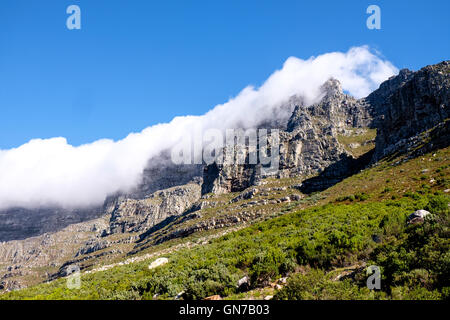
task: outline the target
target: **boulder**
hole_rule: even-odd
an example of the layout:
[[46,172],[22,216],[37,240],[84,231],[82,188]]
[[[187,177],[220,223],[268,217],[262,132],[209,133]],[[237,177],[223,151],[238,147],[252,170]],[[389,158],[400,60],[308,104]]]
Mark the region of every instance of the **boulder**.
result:
[[237,284],[238,290],[239,291],[244,292],[249,290],[250,288],[250,280],[248,276],[245,276],[239,280]]
[[408,216],[408,224],[412,224],[421,223],[424,221],[425,217],[431,214],[430,212],[426,210],[421,209],[419,210],[418,210]]
[[168,258],[166,258],[162,257],[164,258],[159,258],[154,261],[150,264],[148,268],[151,270],[152,269],[156,268],[169,262]]

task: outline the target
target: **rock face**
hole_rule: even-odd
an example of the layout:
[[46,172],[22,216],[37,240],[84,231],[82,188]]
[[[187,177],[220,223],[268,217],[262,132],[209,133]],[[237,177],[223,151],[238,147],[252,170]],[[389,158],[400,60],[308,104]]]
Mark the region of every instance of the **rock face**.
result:
[[[296,106],[285,129],[280,132],[280,155],[279,170],[277,176],[281,177],[319,174],[319,177],[306,181],[301,190],[307,192],[322,190],[363,168],[371,161],[374,163],[391,154],[408,152],[420,146],[422,152],[448,146],[450,139],[450,61],[445,61],[439,64],[426,67],[416,72],[404,69],[399,74],[382,83],[379,88],[365,98],[358,100],[343,93],[339,81],[330,78],[322,87],[323,97],[320,102],[306,107],[300,97],[292,97],[287,104]],[[257,165],[219,165],[215,163],[206,167],[203,173],[202,193],[222,193],[240,191],[252,185],[257,185],[259,180],[265,177]],[[346,136],[351,128],[377,128],[376,147],[373,155],[368,153],[355,161],[338,141],[338,135]],[[352,143],[349,147],[354,149],[361,145]]]
[[212,193],[219,194],[243,190],[252,185],[256,184],[261,177],[260,172],[260,167],[256,165],[248,165],[250,164],[231,166],[233,165],[220,165],[216,163],[210,164],[212,165],[205,166],[203,174],[202,194]]
[[[287,104],[294,106],[294,110],[285,128],[280,131],[280,137],[279,148],[280,152],[279,163],[279,169],[275,176],[282,177],[314,174],[322,171],[327,167],[350,156],[338,141],[338,134],[345,135],[349,128],[359,128],[371,126],[373,118],[371,110],[365,100],[358,100],[343,93],[341,85],[337,79],[330,79],[322,87],[323,97],[320,102],[309,106],[305,106],[301,97],[291,97]],[[257,184],[260,179],[266,177],[262,170],[260,165],[248,165],[248,152],[245,164],[221,165],[214,163],[205,167],[203,175],[202,193],[221,193],[241,191],[249,186]]]
[[201,197],[201,188],[199,184],[188,184],[171,188],[155,192],[143,200],[129,199],[124,200],[118,204],[111,214],[109,230],[104,233],[109,234],[131,232],[142,232],[150,228],[171,216],[176,216],[186,211],[196,201]]
[[103,215],[103,207],[94,207],[96,208],[79,209],[45,208],[39,208],[31,210],[29,209],[18,208],[0,211],[0,241],[18,240],[36,236],[48,232],[52,232],[60,230],[70,225],[94,219]]
[[193,182],[200,183],[201,181],[203,166],[198,164],[181,164],[179,165],[175,164],[171,161],[170,152],[166,151],[159,155],[149,160],[147,166],[144,170],[140,184],[131,192],[123,196],[127,198],[138,199],[142,199],[157,191],[173,187],[187,184]]
[[323,97],[321,101],[308,107],[304,107],[302,102],[298,103],[295,110],[290,119],[287,126],[287,131],[291,132],[306,125],[313,119],[319,119],[337,129],[342,130],[349,127],[367,127],[371,126],[373,118],[372,110],[369,104],[363,99],[359,100],[343,93],[342,86],[338,80],[332,78],[325,82],[322,86]]
[[[376,140],[376,149],[373,161],[376,161],[395,152],[405,152],[421,143],[423,139],[413,139],[417,135],[444,123],[450,116],[450,61],[445,61],[439,64],[425,67],[415,73],[408,70],[402,70],[399,75],[388,80],[381,85],[379,89],[374,92],[367,98],[378,111],[376,123],[378,130]],[[449,131],[447,123],[440,128],[438,133],[434,140],[441,140],[434,143],[449,143]]]
[[128,193],[120,193],[109,196],[101,206],[82,209],[68,209],[55,207],[30,209],[17,208],[0,211],[0,241],[4,241],[24,239],[45,233],[58,231],[72,224],[83,222],[98,218],[105,214],[109,214],[115,209],[116,205],[125,199],[143,199],[150,195],[155,191],[186,184],[190,182],[200,183],[202,174],[202,165],[175,165],[170,160],[170,156],[164,153],[159,156],[151,159],[148,163],[147,167],[144,171],[141,182],[135,189]]

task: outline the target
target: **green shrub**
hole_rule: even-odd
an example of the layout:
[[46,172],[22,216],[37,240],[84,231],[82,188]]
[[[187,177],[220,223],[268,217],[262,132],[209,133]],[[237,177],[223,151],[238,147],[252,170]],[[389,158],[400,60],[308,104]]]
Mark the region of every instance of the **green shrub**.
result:
[[406,220],[406,216],[403,214],[391,214],[389,215],[385,215],[382,219],[379,226],[382,230],[384,234],[388,236],[401,234],[400,233],[404,230]]
[[288,258],[287,255],[278,248],[269,248],[267,251],[259,253],[260,254],[256,255],[250,268],[250,277],[252,285],[256,286],[260,284],[263,284],[273,278],[277,277],[283,272],[285,273],[290,271],[296,266],[292,264],[293,260]]
[[275,294],[273,300],[345,300],[368,299],[373,299],[374,293],[369,291],[367,288],[360,288],[349,280],[339,281],[333,281],[329,279],[324,271],[319,269],[314,269],[305,274],[297,274],[290,278],[286,286]]
[[430,291],[422,287],[416,287],[410,288],[412,287],[403,286],[405,287],[397,287],[393,288],[392,293],[392,299],[397,300],[438,300],[442,298],[442,295],[436,290]]
[[432,196],[429,200],[427,207],[426,205],[426,210],[427,210],[433,213],[439,213],[448,210],[449,199],[450,197],[449,197],[445,195],[439,195],[435,196]]
[[404,195],[404,197],[408,197],[414,200],[418,200],[421,199],[421,196],[416,193],[412,192],[405,192]]

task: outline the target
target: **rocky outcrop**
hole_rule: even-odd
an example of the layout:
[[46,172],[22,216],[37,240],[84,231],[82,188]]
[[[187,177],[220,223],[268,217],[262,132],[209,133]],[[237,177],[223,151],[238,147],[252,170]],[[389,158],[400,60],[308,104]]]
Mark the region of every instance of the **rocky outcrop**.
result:
[[[338,141],[338,134],[346,134],[349,128],[359,128],[371,126],[373,118],[372,111],[365,100],[358,100],[343,93],[341,85],[337,79],[330,79],[322,87],[323,97],[320,102],[309,106],[305,106],[301,97],[291,97],[287,104],[295,107],[285,129],[280,131],[279,154],[279,167],[276,173],[277,177],[297,176],[301,175],[306,176],[321,172],[332,164],[350,156]],[[260,180],[268,175],[261,169],[261,165],[250,165],[248,161],[248,150],[244,150],[247,156],[245,164],[237,164],[221,165],[214,163],[205,167],[203,175],[202,193],[223,193],[241,191],[253,185],[257,185]]]
[[218,164],[214,162],[212,165],[205,166],[203,174],[202,194],[206,194],[210,193],[219,194],[244,190],[248,187],[257,183],[261,178],[261,166],[248,164],[238,165],[228,165]]
[[363,99],[355,99],[354,97],[344,94],[340,83],[338,80],[331,78],[321,86],[323,97],[320,102],[309,106],[304,106],[301,99],[295,98],[298,102],[292,115],[287,125],[287,131],[291,132],[305,127],[315,120],[319,120],[333,128],[341,132],[350,127],[358,128],[371,126],[373,119],[373,111],[368,102]]
[[[445,61],[441,63],[425,67],[415,73],[408,70],[402,70],[399,75],[388,80],[381,85],[379,89],[372,93],[368,98],[378,111],[376,122],[378,130],[376,140],[376,148],[373,160],[375,162],[388,155],[406,152],[427,142],[425,137],[421,139],[414,139],[421,133],[437,127],[450,117],[450,61]],[[432,143],[439,143],[439,147],[443,147],[450,142],[448,123],[440,127],[438,134],[434,135]]]
[[150,159],[142,175],[141,181],[137,187],[132,191],[124,195],[126,198],[137,199],[144,199],[156,191],[184,185],[190,183],[201,183],[203,166],[199,164],[174,164],[171,159],[170,152],[166,151],[159,155]]
[[[382,83],[379,88],[363,99],[356,99],[343,93],[339,81],[330,78],[322,87],[323,97],[319,103],[305,106],[301,97],[292,97],[287,104],[296,106],[287,124],[286,130],[280,132],[280,147],[279,177],[319,175],[303,184],[302,192],[322,190],[363,168],[371,161],[374,163],[391,154],[409,152],[413,150],[418,153],[448,146],[450,139],[449,101],[450,93],[450,61],[445,61],[439,64],[426,67],[416,72],[404,69],[397,75]],[[258,165],[219,165],[215,163],[204,168],[202,193],[222,193],[240,191],[252,185],[257,185],[259,180],[265,177]],[[376,147],[373,155],[368,153],[356,161],[343,147],[338,141],[338,135],[346,136],[351,128],[377,128]],[[349,145],[350,149],[361,146],[353,143]]]
[[313,192],[323,191],[350,176],[365,168],[370,162],[374,151],[372,150],[356,159],[350,156],[343,154],[340,159],[312,178],[306,179],[297,187],[302,193],[309,194]]
[[116,207],[111,214],[109,230],[105,230],[104,235],[119,233],[143,232],[162,221],[172,216],[177,216],[184,212],[190,207],[201,197],[201,188],[199,184],[192,183],[155,192],[146,198],[141,200],[131,199],[126,199],[116,205]]

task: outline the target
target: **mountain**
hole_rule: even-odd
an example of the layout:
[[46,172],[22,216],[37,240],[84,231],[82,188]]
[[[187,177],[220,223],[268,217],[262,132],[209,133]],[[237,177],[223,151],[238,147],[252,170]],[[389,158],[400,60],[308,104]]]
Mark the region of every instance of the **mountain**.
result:
[[[349,160],[352,156],[339,141],[339,136],[362,135],[369,131],[373,121],[373,117],[371,109],[364,99],[358,100],[342,92],[341,84],[335,79],[329,79],[321,88],[323,97],[320,102],[309,106],[304,106],[302,97],[291,97],[288,103],[294,105],[294,110],[285,128],[280,133],[280,162],[276,177],[302,176],[306,177],[323,171],[332,164],[339,163],[343,166],[339,170],[348,172]],[[226,165],[214,163],[205,168],[203,177],[204,183],[202,189],[202,194],[241,191],[260,180],[269,176],[261,173],[261,167],[257,165],[251,165],[241,166],[236,164]]]
[[[269,287],[281,297],[293,297],[289,290],[305,277],[315,277],[319,280],[332,273],[351,282],[324,281],[324,285],[367,298],[370,294],[360,289],[362,269],[370,261],[386,265],[388,286],[379,293],[394,297],[391,287],[400,288],[410,280],[382,258],[382,254],[393,254],[389,246],[405,247],[413,253],[422,248],[429,262],[408,257],[416,281],[424,280],[429,287],[425,294],[445,296],[448,284],[444,279],[448,268],[448,235],[438,228],[447,227],[450,158],[448,120],[449,116],[450,62],[446,61],[414,72],[405,70],[381,84],[379,88],[363,99],[356,99],[344,93],[338,80],[330,78],[322,87],[322,100],[307,107],[300,96],[287,97],[284,109],[292,112],[290,118],[274,123],[270,121],[260,126],[279,130],[280,167],[275,173],[265,171],[261,165],[242,164],[174,165],[168,161],[168,152],[150,161],[140,185],[133,192],[110,196],[104,205],[76,218],[52,218],[57,217],[72,217],[78,211],[42,211],[34,217],[32,212],[23,212],[16,217],[2,213],[2,239],[19,239],[20,231],[27,238],[0,243],[0,289],[8,291],[50,280],[55,280],[47,287],[40,286],[14,292],[3,297],[35,297],[39,294],[53,296],[49,288],[60,289],[69,266],[78,265],[87,279],[87,291],[76,293],[59,289],[57,297],[132,298],[173,297],[184,290],[184,298],[196,299],[215,294],[238,294],[234,283],[248,275],[246,294]],[[119,270],[135,281],[124,292],[108,287],[104,294],[94,293],[95,282],[114,275],[119,283],[125,279],[111,270]],[[425,224],[407,225],[407,218],[415,209],[430,209],[438,222],[428,229],[426,238],[421,238],[420,230]],[[148,264],[154,257],[169,256],[169,267],[154,275],[148,273]],[[283,278],[279,284],[285,291],[273,285],[277,277]],[[286,276],[298,282],[286,285]],[[12,230],[22,222],[22,229]],[[205,279],[196,278],[203,271]]]
[[[281,137],[280,148],[280,170],[277,177],[307,175],[323,172],[319,179],[309,180],[302,190],[308,192],[323,190],[364,167],[370,161],[375,162],[393,153],[404,153],[419,146],[428,138],[432,137],[432,142],[421,148],[423,152],[439,147],[447,147],[449,139],[448,123],[449,113],[449,62],[445,61],[439,64],[426,67],[415,73],[406,69],[401,70],[399,74],[382,83],[379,88],[365,98],[357,100],[343,93],[339,81],[330,78],[322,87],[324,97],[320,102],[307,107],[303,105],[301,98],[294,97],[295,109]],[[257,166],[219,165],[213,164],[205,168],[203,192],[241,191],[261,178]],[[338,140],[339,136],[364,135],[371,129],[377,129],[375,154],[367,154],[356,162],[351,151],[346,150]],[[353,148],[361,147],[354,143]]]
[[156,191],[176,186],[183,185],[190,182],[201,183],[202,169],[201,165],[176,165],[171,162],[169,154],[166,152],[149,160],[147,166],[142,175],[141,181],[135,189],[127,193],[120,193],[108,196],[103,205],[89,208],[74,208],[70,209],[58,207],[45,207],[33,209],[15,208],[4,210],[0,210],[0,241],[18,240],[40,235],[44,233],[59,231],[72,224],[83,222],[98,218],[102,216],[106,213],[110,213],[121,200],[128,199],[142,199]]

